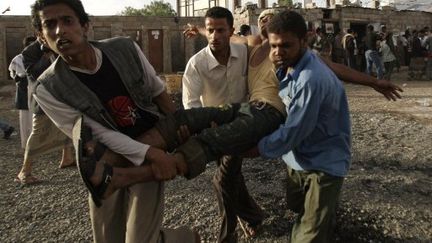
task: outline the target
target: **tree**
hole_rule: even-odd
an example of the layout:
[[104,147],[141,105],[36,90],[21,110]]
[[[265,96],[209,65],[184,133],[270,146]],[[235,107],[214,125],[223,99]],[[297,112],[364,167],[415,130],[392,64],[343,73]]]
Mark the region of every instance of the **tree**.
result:
[[120,12],[120,15],[127,16],[140,16],[144,15],[143,10],[145,9],[136,9],[132,7],[128,6],[126,7],[125,8],[125,9]]
[[144,5],[144,8],[140,9],[136,9],[132,7],[128,6],[124,10],[120,12],[120,15],[129,16],[175,16],[176,14],[175,10],[173,10],[171,4],[167,3],[162,0],[163,1],[153,1],[148,5]]

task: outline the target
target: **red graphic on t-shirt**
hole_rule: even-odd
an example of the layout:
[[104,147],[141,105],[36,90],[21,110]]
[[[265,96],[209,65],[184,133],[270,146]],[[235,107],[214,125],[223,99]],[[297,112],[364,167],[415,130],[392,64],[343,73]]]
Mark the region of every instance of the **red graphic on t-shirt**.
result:
[[123,127],[131,126],[135,125],[136,120],[138,117],[136,104],[128,97],[126,96],[117,96],[108,102],[108,107],[111,113],[111,114],[118,125],[118,126]]

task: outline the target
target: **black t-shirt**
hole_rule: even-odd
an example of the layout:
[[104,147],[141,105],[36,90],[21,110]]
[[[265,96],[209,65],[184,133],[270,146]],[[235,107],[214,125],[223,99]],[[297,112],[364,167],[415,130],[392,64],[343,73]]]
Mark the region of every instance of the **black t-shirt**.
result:
[[377,45],[378,35],[374,32],[368,32],[366,36],[365,45],[366,43],[366,50],[377,50]]
[[121,132],[131,137],[135,137],[152,127],[157,120],[156,116],[139,108],[131,98],[117,71],[105,54],[102,54],[102,64],[99,70],[93,74],[89,74],[73,71],[80,81],[95,93],[112,117]]

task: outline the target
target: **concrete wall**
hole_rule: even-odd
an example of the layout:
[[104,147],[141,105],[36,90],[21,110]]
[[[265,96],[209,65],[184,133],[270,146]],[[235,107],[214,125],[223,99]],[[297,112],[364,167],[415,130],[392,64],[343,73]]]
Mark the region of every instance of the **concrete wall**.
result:
[[415,11],[395,11],[391,9],[387,8],[384,10],[380,10],[367,8],[353,7],[347,7],[343,8],[338,8],[334,10],[340,14],[340,23],[343,30],[349,28],[349,24],[353,22],[376,23],[384,24],[387,26],[387,30],[395,32],[401,32],[406,30],[407,28],[420,30],[423,27],[432,25],[432,13]]
[[[130,36],[137,40],[146,55],[149,56],[149,31],[156,29],[163,30],[163,40],[162,54],[163,62],[163,73],[173,73],[183,71],[188,59],[207,44],[204,37],[186,41],[182,35],[183,27],[188,23],[203,25],[204,21],[203,17],[184,17],[180,18],[168,17],[142,17],[120,16],[98,16],[91,18],[91,26],[88,39],[101,39],[116,36]],[[334,9],[297,9],[305,18],[312,27],[317,27],[329,22],[336,24],[343,30],[349,29],[352,24],[365,25],[371,23],[386,24],[389,31],[403,31],[407,28],[420,29],[427,25],[432,26],[432,13],[412,11],[395,11],[391,9],[380,10],[355,7],[338,7]],[[11,57],[20,53],[22,38],[33,33],[29,16],[0,16],[0,81],[8,78],[7,68]],[[236,31],[243,24],[256,25],[258,16],[263,10],[256,7],[256,5],[250,8],[237,8],[234,14]]]
[[[91,25],[89,33],[89,39],[102,39],[117,36],[130,36],[135,39],[142,48],[144,53],[148,56],[149,52],[148,38],[150,29],[159,29],[163,31],[163,62],[163,73],[173,73],[183,71],[188,59],[199,50],[207,44],[205,38],[197,38],[190,40],[185,40],[182,33],[183,27],[188,23],[197,24],[201,24],[205,21],[200,17],[191,17],[175,19],[174,17],[141,17],[119,16],[99,16],[95,17],[91,17]],[[23,38],[28,35],[33,35],[33,30],[29,16],[0,16],[0,80],[4,80],[9,78],[7,68],[11,58],[18,54],[22,49],[21,43]]]
[[[384,10],[356,7],[338,7],[331,9],[322,8],[306,9],[293,9],[302,14],[309,25],[311,27],[315,28],[319,26],[322,26],[326,23],[332,23],[335,25],[335,29],[339,28],[340,30],[345,31],[355,25],[364,25],[365,29],[367,24],[385,24],[388,31],[397,32],[402,32],[409,28],[412,30],[416,29],[419,30],[426,26],[432,27],[432,13],[415,11],[396,11],[391,8],[384,8]],[[257,17],[263,10],[254,6],[247,8],[236,8],[234,16],[235,21],[234,26],[237,32],[241,24],[248,24],[252,26],[257,26]],[[285,8],[279,8],[279,10],[283,10]]]
[[22,47],[22,40],[24,36],[31,35],[33,32],[30,23],[29,17],[23,16],[15,16],[17,17],[9,16],[0,16],[0,80],[4,80],[8,78],[9,75],[7,70],[10,60],[17,54],[21,51]]

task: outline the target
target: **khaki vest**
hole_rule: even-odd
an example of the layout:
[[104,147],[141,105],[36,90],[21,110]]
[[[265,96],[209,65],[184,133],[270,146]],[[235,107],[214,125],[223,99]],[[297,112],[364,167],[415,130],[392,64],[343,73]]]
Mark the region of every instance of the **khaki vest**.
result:
[[[73,73],[60,56],[39,78],[40,83],[58,100],[75,108],[96,121],[109,128],[117,128],[114,121],[96,95],[82,83]],[[152,94],[148,83],[143,78],[145,71],[142,67],[141,62],[133,42],[131,39],[123,37],[118,37],[90,43],[102,51],[112,63],[129,93],[132,98],[138,107],[159,117],[162,116],[157,107],[152,101]]]

